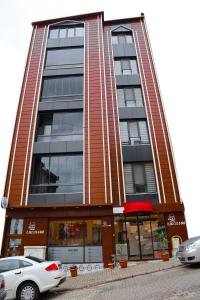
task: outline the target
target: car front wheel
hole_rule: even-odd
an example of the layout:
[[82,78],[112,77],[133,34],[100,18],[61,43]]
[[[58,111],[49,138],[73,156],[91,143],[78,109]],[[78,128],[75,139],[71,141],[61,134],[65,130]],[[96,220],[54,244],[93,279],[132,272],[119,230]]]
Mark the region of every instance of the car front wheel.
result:
[[39,290],[37,286],[37,285],[32,282],[26,282],[22,284],[21,285],[18,289],[16,299],[19,300],[35,300],[39,299]]

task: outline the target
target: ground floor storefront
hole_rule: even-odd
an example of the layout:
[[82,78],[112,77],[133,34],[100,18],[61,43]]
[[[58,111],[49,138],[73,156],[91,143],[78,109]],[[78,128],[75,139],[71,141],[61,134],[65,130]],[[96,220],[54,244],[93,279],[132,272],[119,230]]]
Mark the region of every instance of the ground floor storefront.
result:
[[126,258],[131,261],[144,260],[151,260],[161,258],[162,246],[160,235],[166,235],[168,242],[166,249],[172,255],[180,242],[187,238],[187,231],[183,212],[164,212],[154,211],[150,213],[144,212],[137,212],[124,214],[121,208],[117,210],[110,206],[105,207],[93,207],[87,208],[83,207],[65,208],[49,208],[19,209],[7,210],[7,216],[3,243],[2,248],[2,256],[24,255],[24,253],[38,256],[42,256],[50,260],[59,260],[65,264],[77,264],[90,265],[94,268],[100,268],[104,263],[105,267],[112,259]]

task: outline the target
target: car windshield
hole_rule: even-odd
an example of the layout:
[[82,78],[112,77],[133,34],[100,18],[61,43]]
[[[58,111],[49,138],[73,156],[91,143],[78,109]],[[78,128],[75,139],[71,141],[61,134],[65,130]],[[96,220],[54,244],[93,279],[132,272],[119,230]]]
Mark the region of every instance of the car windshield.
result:
[[38,263],[46,262],[45,261],[45,260],[32,256],[26,256],[26,258]]

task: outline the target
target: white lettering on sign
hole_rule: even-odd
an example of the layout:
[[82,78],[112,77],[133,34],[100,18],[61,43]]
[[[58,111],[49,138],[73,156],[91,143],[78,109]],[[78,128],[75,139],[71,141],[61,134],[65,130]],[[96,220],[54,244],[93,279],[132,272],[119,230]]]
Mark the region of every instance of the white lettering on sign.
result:
[[36,223],[34,222],[30,222],[28,227],[28,231],[27,229],[26,234],[35,235],[41,235],[45,233],[45,231],[43,230],[36,230]]
[[176,221],[175,215],[173,214],[169,214],[168,219],[167,226],[175,226],[184,225],[187,223],[184,221]]

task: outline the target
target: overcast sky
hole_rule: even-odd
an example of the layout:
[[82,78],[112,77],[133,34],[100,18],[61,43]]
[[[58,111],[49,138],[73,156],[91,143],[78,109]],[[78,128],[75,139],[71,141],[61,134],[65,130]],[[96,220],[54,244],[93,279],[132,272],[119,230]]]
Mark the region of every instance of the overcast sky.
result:
[[[32,30],[31,22],[35,21],[100,11],[104,11],[105,20],[139,16],[141,12],[145,13],[149,33],[165,108],[173,146],[182,200],[184,201],[186,218],[189,236],[200,235],[200,219],[199,215],[200,201],[200,194],[196,192],[200,184],[200,144],[199,140],[200,104],[199,90],[200,86],[199,72],[200,68],[200,47],[199,0],[186,1],[182,0],[125,0],[121,1],[113,0],[28,0],[0,0],[0,71],[1,95],[0,124],[0,166],[1,170],[0,183],[0,198],[3,194],[6,174],[13,130],[23,75],[25,62]],[[0,209],[0,241],[3,230],[4,211]]]

